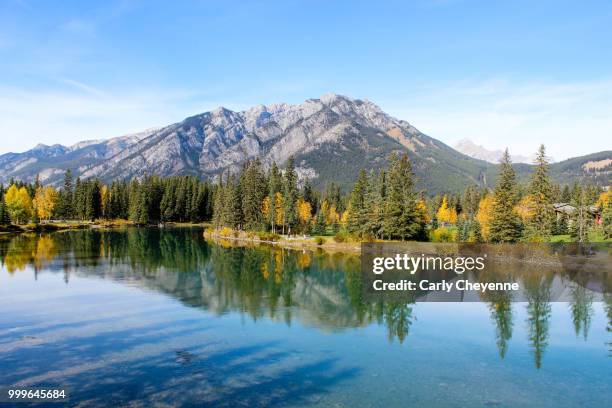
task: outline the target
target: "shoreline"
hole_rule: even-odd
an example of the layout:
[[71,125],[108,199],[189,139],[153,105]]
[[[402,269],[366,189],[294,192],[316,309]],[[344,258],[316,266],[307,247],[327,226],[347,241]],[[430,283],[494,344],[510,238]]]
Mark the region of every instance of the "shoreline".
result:
[[361,253],[361,242],[334,242],[333,237],[321,236],[319,237],[325,240],[322,244],[317,244],[316,240],[319,236],[305,236],[292,238],[287,236],[279,236],[279,240],[270,240],[262,239],[252,233],[248,233],[243,231],[237,232],[239,236],[228,236],[204,230],[203,235],[205,239],[215,241],[221,241],[225,240],[247,244],[259,245],[261,244],[277,246],[283,248],[295,250],[323,250],[329,253],[345,253],[357,255]]
[[[159,224],[144,225],[124,220],[109,220],[107,221],[54,221],[35,224],[31,224],[17,225],[13,224],[0,226],[0,235],[6,235],[26,233],[59,232],[73,230],[94,229],[112,229],[126,227],[158,228]],[[193,223],[169,222],[163,224],[162,227],[196,227],[205,228],[210,225],[207,223]]]

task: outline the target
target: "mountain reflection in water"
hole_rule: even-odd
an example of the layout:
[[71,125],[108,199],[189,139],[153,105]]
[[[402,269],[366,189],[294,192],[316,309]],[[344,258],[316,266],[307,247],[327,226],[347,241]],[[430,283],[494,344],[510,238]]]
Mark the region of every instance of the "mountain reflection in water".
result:
[[[413,326],[417,322],[425,327],[455,305],[442,303],[436,314],[422,312],[411,298],[372,299],[364,295],[359,255],[289,250],[273,246],[239,247],[227,241],[206,242],[199,228],[129,228],[122,230],[85,230],[36,235],[0,236],[0,256],[5,274],[14,277],[31,270],[37,280],[48,274],[60,277],[71,287],[73,279],[100,280],[162,294],[196,310],[204,310],[216,316],[239,315],[251,323],[267,327],[271,323],[297,327],[292,332],[304,334],[303,330],[315,330],[323,333],[357,335],[356,329],[365,330],[371,326],[383,328],[390,345],[410,347]],[[301,395],[303,404],[316,402],[342,381],[350,381],[360,375],[360,367],[339,364],[329,355],[266,374],[266,380],[251,388],[242,384],[239,391],[225,383],[217,383],[219,377],[245,377],[258,364],[278,364],[293,357],[293,352],[279,349],[274,340],[253,340],[252,344],[227,350],[220,346],[226,341],[222,337],[208,344],[191,343],[190,330],[214,332],[214,323],[209,327],[194,318],[167,318],[157,323],[139,333],[137,324],[126,329],[126,336],[118,343],[107,343],[103,333],[96,335],[95,346],[81,344],[72,337],[64,347],[83,347],[82,355],[91,356],[89,361],[73,361],[72,367],[40,374],[39,361],[45,353],[66,352],[53,346],[18,363],[10,354],[27,347],[35,347],[44,338],[19,329],[18,316],[12,321],[15,333],[21,333],[19,343],[8,332],[0,335],[0,367],[15,369],[0,376],[0,383],[45,383],[59,377],[80,376],[79,384],[96,383],[96,378],[110,370],[110,360],[124,365],[153,364],[165,342],[185,341],[180,348],[173,347],[172,361],[178,371],[194,369],[188,381],[207,381],[214,393],[199,388],[199,401],[230,406],[237,401],[253,404],[274,404]],[[490,316],[488,323],[495,341],[499,362],[506,358],[518,326],[530,350],[531,368],[546,367],[546,352],[552,337],[550,322],[554,312],[551,294],[557,274],[547,269],[539,274],[529,274],[523,280],[526,302],[515,303],[508,292],[487,292],[481,299]],[[604,273],[603,294],[597,294],[571,276],[560,276],[577,284],[570,286],[569,322],[575,335],[587,341],[592,331],[612,331],[612,294]],[[179,398],[180,375],[176,373],[148,386],[168,390],[157,394],[160,399]],[[119,398],[125,391],[115,382],[82,392],[94,406],[106,402],[97,396],[102,390]],[[141,311],[109,301],[113,309],[121,310],[121,316],[155,315],[156,310]],[[597,305],[602,305],[607,326],[592,327]],[[96,326],[113,320],[102,316],[86,321],[94,335]],[[604,354],[612,355],[612,344],[605,340],[599,343]],[[103,361],[92,359],[97,351],[107,353]],[[56,322],[52,330],[74,330]],[[496,277],[482,276],[483,281],[494,281]],[[141,378],[139,384],[146,386],[148,380]],[[150,343],[138,344],[145,337]],[[107,341],[117,342],[115,335]],[[78,332],[77,337],[89,335]]]

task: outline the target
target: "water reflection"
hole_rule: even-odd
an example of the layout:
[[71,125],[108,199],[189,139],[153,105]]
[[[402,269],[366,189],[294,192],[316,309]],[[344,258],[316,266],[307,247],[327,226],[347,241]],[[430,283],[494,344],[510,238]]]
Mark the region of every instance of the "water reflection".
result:
[[[204,242],[200,229],[174,229],[128,228],[124,230],[87,230],[38,235],[21,235],[0,238],[0,258],[9,275],[30,268],[64,274],[64,279],[69,283],[71,275],[99,277],[151,289],[167,294],[189,306],[203,308],[221,315],[238,310],[254,322],[263,318],[286,322],[288,326],[297,319],[303,325],[329,331],[335,331],[377,324],[386,327],[389,342],[406,343],[416,316],[413,298],[406,296],[383,300],[365,297],[359,256],[345,254],[287,250],[276,247],[235,246],[232,242],[224,241],[213,244]],[[551,312],[551,293],[558,274],[549,268],[535,273],[528,273],[521,277],[527,303],[514,306],[512,292],[490,291],[481,296],[489,310],[499,357],[505,359],[513,334],[515,312],[514,307],[526,307],[527,336],[536,369],[540,368],[549,342]],[[572,286],[570,307],[575,334],[586,340],[590,330],[595,299],[586,282],[581,282],[575,277],[576,285]],[[518,279],[510,265],[495,272],[477,277],[482,282],[498,282]],[[177,351],[177,359],[186,364],[198,364],[187,351]],[[605,293],[609,332],[612,326],[611,294]],[[609,288],[609,282],[603,282],[603,288]]]

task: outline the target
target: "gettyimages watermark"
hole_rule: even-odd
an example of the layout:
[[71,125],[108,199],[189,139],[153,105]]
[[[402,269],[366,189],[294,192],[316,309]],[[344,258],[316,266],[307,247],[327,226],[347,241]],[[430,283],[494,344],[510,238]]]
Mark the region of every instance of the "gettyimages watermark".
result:
[[418,302],[480,302],[502,297],[514,302],[529,301],[534,298],[550,301],[570,301],[577,291],[583,291],[595,301],[602,300],[605,295],[612,293],[612,246],[608,243],[586,244],[563,243],[555,244],[472,244],[396,242],[392,243],[363,243],[361,249],[361,272],[363,293],[368,298],[390,300],[395,299]]

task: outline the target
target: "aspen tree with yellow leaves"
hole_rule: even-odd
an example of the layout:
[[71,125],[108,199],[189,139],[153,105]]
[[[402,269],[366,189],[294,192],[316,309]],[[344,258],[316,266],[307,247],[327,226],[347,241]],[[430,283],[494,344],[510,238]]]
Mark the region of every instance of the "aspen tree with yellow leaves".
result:
[[57,191],[53,187],[47,186],[45,187],[39,187],[36,192],[33,202],[33,207],[37,212],[40,220],[49,221],[51,218],[58,202],[59,196]]
[[5,202],[12,221],[19,225],[25,223],[31,218],[33,207],[32,200],[28,193],[27,189],[24,187],[19,188],[14,184],[10,186],[5,195]]

